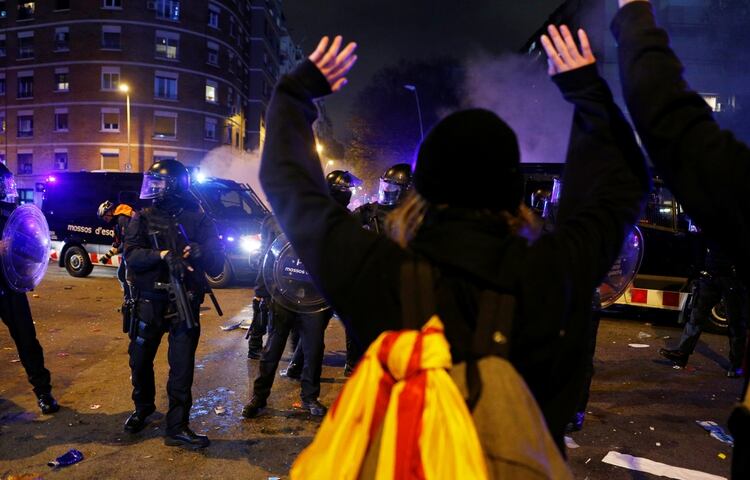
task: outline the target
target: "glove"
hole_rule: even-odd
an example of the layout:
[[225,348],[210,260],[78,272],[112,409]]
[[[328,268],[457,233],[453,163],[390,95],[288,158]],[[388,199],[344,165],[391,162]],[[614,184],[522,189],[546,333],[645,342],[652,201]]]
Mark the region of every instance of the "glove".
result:
[[189,258],[192,259],[197,260],[201,259],[202,255],[202,248],[199,243],[195,242],[190,242],[189,245],[190,249],[190,253]]
[[185,276],[187,270],[186,265],[184,261],[180,255],[176,255],[171,251],[164,257],[164,260],[167,264],[171,274],[176,276],[181,279]]

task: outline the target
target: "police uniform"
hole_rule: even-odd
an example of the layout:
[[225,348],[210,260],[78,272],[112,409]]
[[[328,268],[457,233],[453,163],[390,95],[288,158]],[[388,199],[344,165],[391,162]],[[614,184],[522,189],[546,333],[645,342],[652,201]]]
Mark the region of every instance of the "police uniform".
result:
[[[10,288],[4,275],[0,268],[0,317],[6,325],[15,344],[21,362],[27,374],[28,379],[32,386],[42,413],[49,414],[59,411],[59,406],[51,393],[51,378],[49,370],[45,368],[43,350],[37,339],[32,316],[26,294]],[[17,193],[12,173],[4,165],[0,163],[0,233],[4,230],[7,220],[16,208]]]
[[[213,220],[206,215],[185,187],[175,193],[168,193],[152,206],[136,213],[128,226],[125,241],[125,256],[134,287],[136,300],[134,326],[129,349],[135,410],[126,423],[125,430],[135,433],[145,427],[145,420],[155,409],[155,391],[153,362],[163,335],[168,332],[169,343],[168,360],[170,369],[167,384],[169,407],[166,417],[166,445],[190,445],[200,447],[208,445],[207,438],[192,432],[188,427],[192,398],[192,389],[196,348],[200,337],[199,308],[206,294],[205,273],[216,275],[222,270],[224,259],[223,247],[219,239]],[[170,285],[170,269],[184,274],[182,281],[186,291],[195,325],[191,326],[178,314],[177,309],[166,288]],[[180,253],[174,255],[172,251],[183,252],[188,245],[192,254],[184,261]],[[151,169],[159,171],[159,165],[166,162],[157,162]],[[165,250],[171,250],[164,259],[160,253]],[[169,249],[173,241],[175,248]],[[187,270],[188,264],[193,271]]]
[[[252,303],[253,313],[253,319],[248,334],[248,358],[256,359],[260,358],[263,345],[263,336],[267,333],[269,320],[269,305],[271,301],[270,295],[266,288],[262,270],[262,259],[261,259],[258,273],[256,281],[255,296]],[[261,228],[261,252],[267,252],[275,238],[281,234],[280,228],[272,215],[270,215],[265,218]]]

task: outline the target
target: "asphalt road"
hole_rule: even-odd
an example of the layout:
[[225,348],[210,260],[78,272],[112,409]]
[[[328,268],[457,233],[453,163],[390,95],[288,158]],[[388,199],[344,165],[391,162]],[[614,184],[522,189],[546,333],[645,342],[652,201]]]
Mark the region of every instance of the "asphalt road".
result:
[[[164,446],[161,438],[166,407],[166,344],[157,356],[157,412],[151,425],[137,436],[122,433],[122,424],[132,409],[126,339],[116,310],[121,295],[112,270],[98,268],[86,279],[72,278],[56,266],[50,266],[47,276],[30,298],[38,333],[53,380],[54,393],[64,408],[53,416],[41,416],[6,328],[0,327],[0,467],[0,478],[148,479],[153,478],[231,478],[264,479],[273,476],[285,477],[294,458],[311,440],[319,421],[293,407],[299,399],[299,384],[279,378],[274,386],[267,415],[253,421],[241,420],[240,411],[249,397],[249,386],[257,371],[257,361],[246,360],[245,330],[224,331],[219,327],[249,318],[250,289],[242,288],[217,291],[226,315],[222,319],[207,307],[201,312],[202,336],[198,351],[191,427],[210,436],[213,445],[201,453]],[[723,377],[728,346],[725,338],[705,334],[688,368],[676,370],[659,359],[656,350],[680,336],[678,327],[667,325],[652,326],[641,321],[608,318],[602,322],[596,361],[597,370],[585,429],[570,436],[579,447],[568,450],[571,464],[577,478],[616,480],[658,478],[604,464],[601,460],[610,450],[728,477],[732,450],[697,426],[695,420],[716,420],[722,427],[739,392],[740,382]],[[330,406],[343,382],[344,342],[341,325],[334,320],[327,330],[322,402]],[[74,466],[52,471],[46,462],[75,447],[85,454],[85,460]],[[644,348],[631,348],[630,342],[650,345]],[[224,407],[225,414],[217,414],[215,407]]]

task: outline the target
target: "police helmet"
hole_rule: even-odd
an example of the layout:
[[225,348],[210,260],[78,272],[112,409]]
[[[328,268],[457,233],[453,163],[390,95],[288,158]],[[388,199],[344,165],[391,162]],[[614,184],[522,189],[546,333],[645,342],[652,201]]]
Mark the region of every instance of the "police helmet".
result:
[[410,188],[412,180],[412,170],[410,165],[405,163],[400,163],[392,166],[386,170],[380,178],[378,203],[382,205],[396,205],[403,197],[405,192]]
[[530,198],[531,208],[538,214],[544,218],[548,212],[548,207],[551,200],[552,194],[549,190],[542,189],[538,189],[532,193]]
[[171,159],[167,159],[156,162],[145,172],[140,194],[140,199],[162,199],[168,196],[178,196],[188,191],[190,186],[190,176],[185,166],[178,161]]
[[330,191],[331,190],[345,191],[360,186],[363,181],[348,171],[334,170],[326,175],[326,180]]
[[18,198],[18,192],[14,176],[4,163],[0,163],[0,202],[11,203],[15,204]]
[[97,217],[101,219],[108,215],[111,215],[113,209],[115,205],[110,200],[106,200],[100,204],[97,211]]

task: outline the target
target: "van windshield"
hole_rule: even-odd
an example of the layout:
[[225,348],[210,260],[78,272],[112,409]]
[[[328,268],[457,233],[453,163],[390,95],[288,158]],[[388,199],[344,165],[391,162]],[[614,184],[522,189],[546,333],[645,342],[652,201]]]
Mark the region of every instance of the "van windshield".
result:
[[222,218],[236,218],[247,217],[262,213],[260,208],[246,189],[240,187],[236,188],[229,188],[222,185],[213,184],[211,185],[201,185],[200,192],[208,207],[215,216]]

